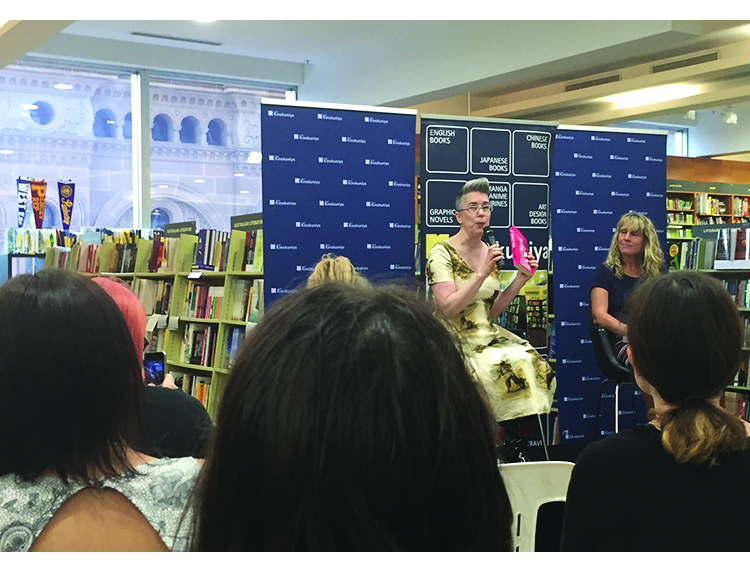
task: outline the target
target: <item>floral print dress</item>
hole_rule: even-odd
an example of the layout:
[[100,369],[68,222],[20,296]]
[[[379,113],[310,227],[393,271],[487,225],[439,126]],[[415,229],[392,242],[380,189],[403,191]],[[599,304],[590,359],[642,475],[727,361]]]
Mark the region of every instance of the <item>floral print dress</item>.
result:
[[[461,342],[469,366],[483,389],[488,403],[498,422],[536,414],[549,413],[556,388],[556,380],[550,366],[528,342],[492,322],[490,310],[500,291],[499,271],[495,269],[485,280],[472,301],[450,321]],[[473,276],[474,272],[450,243],[443,241],[435,245],[430,253],[426,266],[426,274],[430,286],[442,282],[454,282],[457,290],[462,288]]]

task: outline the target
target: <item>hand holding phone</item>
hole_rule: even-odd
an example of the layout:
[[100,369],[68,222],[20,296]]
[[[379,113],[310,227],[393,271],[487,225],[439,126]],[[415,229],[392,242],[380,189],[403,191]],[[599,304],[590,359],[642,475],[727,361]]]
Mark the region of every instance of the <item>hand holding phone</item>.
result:
[[144,354],[144,378],[146,384],[151,384],[160,385],[163,383],[165,374],[165,352],[148,352]]

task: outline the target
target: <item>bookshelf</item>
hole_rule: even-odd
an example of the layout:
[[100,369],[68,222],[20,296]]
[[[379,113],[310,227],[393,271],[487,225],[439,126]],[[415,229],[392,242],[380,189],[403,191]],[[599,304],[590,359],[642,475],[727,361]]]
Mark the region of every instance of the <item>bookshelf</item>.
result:
[[746,185],[674,180],[668,180],[666,192],[667,222],[667,239],[684,240],[692,239],[692,229],[694,225],[742,223],[750,223],[750,186]]
[[[235,230],[220,236],[227,240],[213,247],[199,244],[198,235],[184,234],[172,238],[156,237],[152,239],[131,238],[122,246],[105,240],[101,245],[77,244],[71,247],[50,247],[46,249],[45,266],[67,268],[91,276],[111,276],[127,282],[146,310],[147,318],[146,338],[148,342],[147,351],[165,351],[167,372],[171,373],[177,385],[203,403],[211,417],[215,419],[224,386],[242,339],[263,313],[263,281],[262,230],[245,232]],[[132,268],[132,273],[117,270]],[[197,253],[203,258],[198,266]],[[208,270],[212,266],[223,270]]]

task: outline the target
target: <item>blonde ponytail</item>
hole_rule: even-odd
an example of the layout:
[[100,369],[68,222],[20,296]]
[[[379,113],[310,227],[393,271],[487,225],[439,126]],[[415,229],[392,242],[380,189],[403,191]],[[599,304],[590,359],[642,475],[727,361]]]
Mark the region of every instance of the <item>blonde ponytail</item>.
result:
[[738,419],[719,407],[714,405],[703,399],[693,399],[665,413],[662,418],[662,443],[665,449],[680,464],[689,463],[700,464],[708,462],[709,468],[718,465],[725,454],[730,452],[744,449],[748,443],[744,424]]

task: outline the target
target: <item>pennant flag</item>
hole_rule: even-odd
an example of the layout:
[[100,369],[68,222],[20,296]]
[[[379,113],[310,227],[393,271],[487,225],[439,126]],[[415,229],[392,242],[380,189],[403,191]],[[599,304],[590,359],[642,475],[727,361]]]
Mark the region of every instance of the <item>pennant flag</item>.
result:
[[75,183],[71,181],[64,182],[58,181],[59,202],[61,214],[62,225],[65,230],[69,230],[75,198]]
[[31,180],[30,182],[32,201],[32,206],[34,214],[36,227],[38,229],[42,229],[45,207],[47,182],[43,180],[40,181],[36,180]]
[[20,176],[17,180],[18,219],[18,228],[23,228],[30,198],[30,179],[21,177]]

